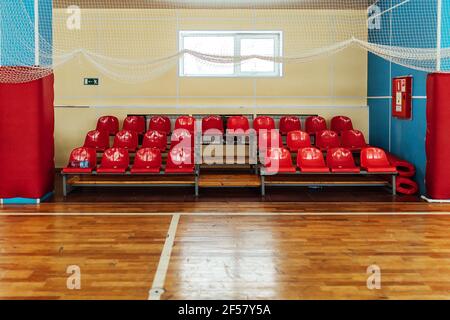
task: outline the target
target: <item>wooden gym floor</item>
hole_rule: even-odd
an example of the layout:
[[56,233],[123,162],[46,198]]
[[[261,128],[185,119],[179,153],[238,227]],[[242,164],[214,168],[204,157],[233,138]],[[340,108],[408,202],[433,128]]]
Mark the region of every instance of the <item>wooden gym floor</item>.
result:
[[[191,190],[157,189],[153,192],[136,189],[77,189],[64,200],[58,184],[57,192],[51,202],[35,206],[0,206],[0,299],[279,299],[449,299],[450,293],[450,206],[424,203],[413,197],[392,197],[386,190],[350,188],[309,191],[303,188],[275,189],[263,200],[256,189],[205,189],[199,199],[192,198]],[[67,266],[79,266],[81,274],[81,289],[73,290],[67,289]],[[367,267],[377,265],[381,271],[381,289],[369,290],[366,284],[368,278]],[[160,287],[165,291],[151,291]]]

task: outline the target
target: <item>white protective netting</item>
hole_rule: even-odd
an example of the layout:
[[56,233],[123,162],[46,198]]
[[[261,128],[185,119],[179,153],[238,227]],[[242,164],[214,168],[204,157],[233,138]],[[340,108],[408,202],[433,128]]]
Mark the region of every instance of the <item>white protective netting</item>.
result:
[[[201,0],[55,0],[39,0],[39,31],[35,34],[33,30],[35,23],[32,0],[1,1],[1,33],[2,37],[0,82],[25,82],[43,77],[65,64],[75,61],[82,64],[90,64],[109,77],[124,82],[138,82],[152,79],[176,67],[182,57],[189,57],[200,63],[220,66],[253,63],[257,60],[278,63],[300,63],[330,55],[350,47],[357,47],[402,65],[425,71],[436,71],[449,59],[450,53],[448,49],[437,50],[438,40],[438,9],[433,0]],[[235,51],[230,53],[228,48],[197,49],[180,47],[179,39],[181,31],[232,31],[247,32],[251,31],[282,32],[282,50],[272,54],[253,52],[247,55]]]

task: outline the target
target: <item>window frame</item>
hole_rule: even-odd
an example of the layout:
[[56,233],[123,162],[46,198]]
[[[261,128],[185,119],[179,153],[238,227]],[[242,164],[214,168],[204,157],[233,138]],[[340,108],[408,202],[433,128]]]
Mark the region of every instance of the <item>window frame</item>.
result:
[[[236,56],[240,55],[241,45],[241,39],[266,39],[270,38],[274,39],[274,56],[279,56],[280,58],[283,54],[283,31],[260,31],[256,30],[248,31],[207,31],[199,30],[195,31],[189,30],[181,30],[179,33],[178,46],[180,53],[184,48],[184,37],[205,37],[209,36],[220,37],[228,37],[232,36],[234,39],[234,55]],[[274,72],[245,72],[241,71],[241,64],[234,64],[234,73],[229,75],[187,74],[184,73],[184,54],[179,58],[178,77],[189,78],[270,78],[279,78],[283,77],[283,63],[274,63]]]

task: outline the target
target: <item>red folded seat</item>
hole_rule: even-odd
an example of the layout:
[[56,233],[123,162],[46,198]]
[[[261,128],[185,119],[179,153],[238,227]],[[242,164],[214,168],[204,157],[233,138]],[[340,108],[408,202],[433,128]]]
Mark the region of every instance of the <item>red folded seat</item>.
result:
[[265,171],[269,173],[295,173],[297,169],[293,166],[291,154],[286,148],[270,148],[267,150],[267,154],[264,159],[264,163]]
[[174,147],[169,152],[165,170],[166,173],[193,173],[195,168],[193,150],[190,148]]
[[419,189],[418,184],[414,181],[409,178],[400,176],[401,177],[397,177],[396,182],[396,189],[398,193],[406,195],[413,195],[418,193]]
[[133,152],[137,149],[138,145],[138,134],[133,131],[126,130],[122,130],[117,133],[114,139],[114,142],[113,147],[116,148],[122,148],[126,149],[131,152]]
[[310,136],[308,133],[302,131],[294,130],[296,131],[292,131],[288,132],[287,137],[287,146],[290,151],[293,152],[297,153],[299,149],[310,147],[311,147],[311,143]]
[[343,131],[352,130],[353,130],[353,126],[352,121],[349,117],[343,116],[336,116],[332,118],[331,123],[331,130],[336,132],[340,135]]
[[92,148],[82,147],[73,150],[70,155],[68,165],[61,172],[71,174],[78,173],[91,173],[96,168],[97,162],[97,157],[96,150]]
[[98,151],[103,151],[109,148],[109,135],[107,131],[92,130],[87,133],[84,143],[83,147],[90,148],[92,148]]
[[150,120],[149,125],[149,129],[151,130],[155,130],[169,134],[171,131],[171,123],[170,119],[166,116],[153,116]]
[[221,116],[210,115],[212,116],[207,116],[202,119],[202,132],[205,133],[208,131],[215,134],[219,132],[222,134],[224,133],[223,121]]
[[299,118],[295,116],[284,116],[280,118],[279,127],[280,131],[282,135],[285,135],[292,131],[300,131],[301,129],[301,122]]
[[102,157],[101,164],[96,171],[99,173],[125,173],[129,166],[129,154],[127,149],[121,148],[110,148],[104,152]]
[[123,130],[133,131],[139,134],[144,134],[145,132],[145,118],[142,116],[129,116],[125,118],[123,125]]
[[133,166],[131,169],[131,173],[134,174],[157,173],[161,172],[162,162],[161,151],[156,148],[142,148],[137,151],[135,157]]
[[345,130],[347,131],[342,131],[341,135],[341,139],[342,147],[349,149],[353,151],[357,151],[368,146],[365,139],[364,135],[361,131],[357,130]]
[[297,158],[297,165],[301,172],[312,173],[324,173],[329,172],[329,168],[325,165],[325,161],[322,153],[319,149],[312,147],[300,149]]
[[328,165],[332,172],[339,173],[359,173],[361,169],[357,167],[351,151],[347,149],[343,148],[333,148],[328,150],[327,155],[326,161]]
[[279,148],[283,147],[283,144],[282,137],[278,130],[274,129],[269,131],[265,130],[262,130],[258,136],[258,148],[260,152],[264,152],[265,151],[269,148]]
[[194,141],[193,134],[189,131],[186,129],[175,129],[172,134],[171,137],[171,145],[170,147],[171,149],[180,144],[185,148],[194,147]]
[[161,132],[156,130],[150,130],[145,133],[142,144],[142,148],[156,148],[163,152],[167,149],[167,136],[165,132]]
[[327,150],[331,148],[336,148],[340,147],[340,143],[339,136],[336,132],[329,130],[324,130],[322,131],[317,133],[316,138],[316,147],[322,150]]
[[259,134],[261,130],[269,131],[270,130],[274,130],[275,128],[275,122],[273,118],[268,116],[257,116],[253,121],[253,129],[257,132],[255,133]]
[[382,149],[371,147],[362,149],[360,158],[361,160],[361,167],[365,169],[369,172],[390,173],[396,173],[397,171],[395,167],[390,164],[387,158],[386,153]]
[[240,133],[246,133],[249,129],[249,123],[248,119],[244,116],[232,116],[228,118],[227,123],[227,130],[240,131],[242,132]]
[[315,134],[320,131],[327,130],[327,126],[326,121],[323,117],[317,116],[311,116],[306,119],[305,124],[305,131],[309,134]]
[[184,129],[188,130],[191,134],[194,134],[195,130],[195,118],[191,116],[181,116],[177,118],[175,124],[175,130],[178,129]]
[[103,116],[98,119],[98,120],[96,129],[100,131],[105,131],[110,135],[115,135],[119,130],[119,121],[117,117],[113,116]]

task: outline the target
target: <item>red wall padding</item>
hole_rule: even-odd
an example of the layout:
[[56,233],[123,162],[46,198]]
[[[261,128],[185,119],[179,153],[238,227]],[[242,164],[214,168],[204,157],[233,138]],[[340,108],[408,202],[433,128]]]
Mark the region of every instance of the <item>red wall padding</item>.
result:
[[450,199],[450,104],[450,74],[429,74],[427,81],[427,123],[426,146],[427,160],[426,181],[426,185],[428,196],[434,199]]
[[53,86],[54,79],[53,74],[41,79],[27,83],[15,84],[0,84],[0,198],[40,198],[49,192],[53,191],[54,185],[54,94]]

